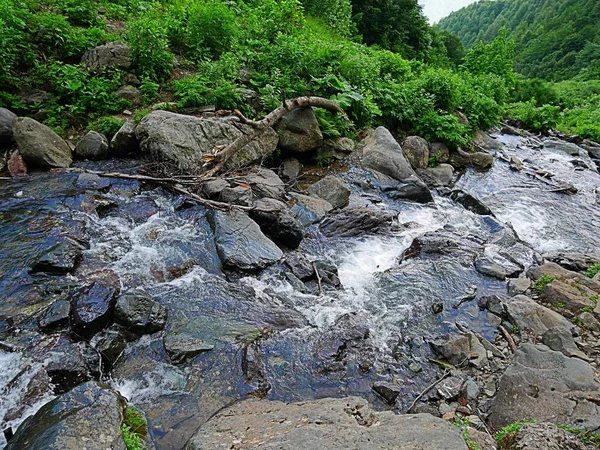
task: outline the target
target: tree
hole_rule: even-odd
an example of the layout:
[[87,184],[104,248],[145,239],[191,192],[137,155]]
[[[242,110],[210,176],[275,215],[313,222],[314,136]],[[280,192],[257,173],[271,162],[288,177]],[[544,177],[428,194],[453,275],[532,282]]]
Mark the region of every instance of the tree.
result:
[[489,44],[485,44],[481,41],[468,51],[464,58],[462,67],[473,74],[493,74],[501,77],[506,81],[508,88],[515,85],[514,63],[515,55],[515,44],[513,39],[508,38],[506,29],[504,26],[499,32],[495,40]]

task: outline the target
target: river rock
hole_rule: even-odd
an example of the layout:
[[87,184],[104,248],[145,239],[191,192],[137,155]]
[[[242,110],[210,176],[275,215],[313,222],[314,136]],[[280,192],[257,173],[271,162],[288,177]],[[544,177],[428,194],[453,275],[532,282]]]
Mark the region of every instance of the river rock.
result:
[[94,70],[100,70],[110,68],[115,68],[124,70],[128,70],[132,64],[130,56],[131,51],[128,46],[120,42],[112,42],[99,46],[85,53],[80,61],[87,67]]
[[570,155],[574,156],[578,156],[580,152],[580,147],[576,144],[556,139],[545,139],[543,143],[544,148],[561,151]]
[[466,209],[476,214],[486,216],[484,215],[494,216],[493,212],[484,204],[479,200],[470,194],[461,190],[453,190],[450,196],[451,199],[460,204]]
[[286,181],[290,182],[294,182],[297,178],[301,171],[304,166],[295,158],[288,158],[283,161],[282,166],[280,170],[280,176]]
[[449,164],[440,164],[435,167],[428,168],[424,169],[417,169],[417,175],[430,187],[435,187],[448,186],[452,183],[454,176],[454,168]]
[[305,153],[315,150],[323,145],[323,137],[316,117],[312,108],[298,108],[290,112],[284,116],[277,126],[277,130],[280,132],[279,146],[282,150],[297,153]]
[[561,315],[543,306],[538,304],[529,297],[522,295],[518,295],[508,300],[505,305],[507,315],[511,323],[518,327],[520,331],[529,330],[536,336],[542,336],[549,328],[560,327],[570,329],[575,326]]
[[598,305],[598,294],[582,285],[564,283],[558,280],[554,280],[543,288],[541,295],[542,300],[556,306],[562,307],[577,314],[585,309],[591,309],[596,314],[600,314],[600,308]]
[[326,218],[320,223],[319,228],[322,233],[327,236],[353,237],[368,233],[375,233],[388,230],[390,225],[394,219],[394,215],[370,208],[357,207],[348,208],[335,215]]
[[429,146],[426,140],[418,136],[408,136],[404,142],[402,148],[405,155],[408,160],[415,169],[424,169],[428,167],[429,159]]
[[387,129],[383,127],[377,127],[363,142],[363,166],[398,180],[402,180],[416,175],[404,153],[401,147]]
[[566,424],[595,429],[600,425],[600,407],[587,398],[597,398],[600,394],[600,384],[592,367],[581,359],[565,357],[562,353],[553,351],[543,345],[522,344],[517,350],[510,365],[500,379],[496,397],[490,401],[489,416],[489,423],[494,429],[499,429],[514,422],[518,418],[534,419],[539,422],[548,422],[556,424]]
[[202,330],[190,330],[188,326],[188,329],[178,330],[171,330],[166,333],[163,340],[165,349],[170,359],[173,364],[181,364],[204,352],[214,349],[214,344],[209,342],[205,342],[201,334]]
[[251,217],[260,227],[263,232],[276,243],[292,249],[297,248],[303,239],[303,227],[299,220],[295,217],[285,203],[271,198],[264,198],[254,202],[254,210],[250,212]]
[[0,107],[0,147],[10,145],[13,141],[13,123],[17,116],[9,110],[5,108]]
[[342,208],[348,204],[351,191],[347,184],[337,177],[331,176],[327,176],[309,187],[308,192],[312,195],[327,201],[335,208]]
[[252,190],[245,186],[240,185],[233,187],[225,187],[221,192],[218,198],[218,200],[224,203],[239,205],[244,206],[250,206],[252,203]]
[[430,157],[436,158],[437,163],[447,163],[450,158],[450,152],[447,146],[442,143],[436,142],[430,144],[429,149],[429,153]]
[[208,216],[212,228],[214,232],[217,250],[224,266],[246,270],[262,269],[280,260],[283,255],[282,251],[270,240],[264,235],[258,224],[245,214],[241,212],[231,211],[233,212],[211,211]]
[[455,167],[464,167],[468,165],[471,165],[482,168],[487,168],[492,167],[494,158],[492,154],[481,152],[472,152],[468,153],[461,149],[457,149],[457,150],[450,153],[450,158],[449,162]]
[[6,450],[42,449],[47,450],[79,450],[83,449],[94,450],[126,450],[121,433],[121,427],[125,404],[123,398],[113,391],[102,387],[95,382],[88,382],[77,387],[46,404],[34,415],[25,420],[18,429],[15,435],[8,443]]
[[210,199],[219,199],[223,190],[230,187],[230,183],[221,178],[216,178],[218,179],[211,180],[204,183],[202,187],[203,194]]
[[398,384],[387,382],[380,382],[375,384],[374,384],[372,389],[378,394],[390,405],[394,405],[397,398],[401,392],[401,386]]
[[481,274],[502,280],[516,277],[523,271],[523,267],[516,264],[510,260],[496,253],[492,254],[490,253],[477,258],[475,261],[475,269]]
[[128,101],[134,105],[139,105],[142,101],[142,95],[139,89],[133,86],[129,85],[125,85],[121,87],[114,93],[115,97],[123,99]]
[[443,358],[455,366],[465,365],[471,357],[471,348],[469,336],[456,333],[442,335],[430,342],[432,349]]
[[590,360],[576,345],[571,332],[570,329],[559,327],[554,327],[547,330],[542,337],[542,343],[544,344],[554,351],[558,351],[569,357],[576,357],[588,361]]
[[[202,157],[213,152],[214,148],[223,145],[227,145],[245,133],[253,133],[253,129],[249,126],[240,124],[233,121],[204,119],[158,110],[144,117],[136,128],[136,136],[140,144],[141,151],[158,161],[171,164],[184,171],[197,172],[203,167],[204,162]],[[277,146],[278,137],[273,129],[269,128],[259,138],[255,139],[230,159],[226,165],[226,169],[237,169],[263,159],[271,154]]]
[[57,300],[45,311],[39,319],[39,326],[41,330],[47,332],[68,326],[69,321],[70,309],[71,305],[69,300]]
[[433,201],[433,197],[429,189],[425,183],[415,175],[393,184],[382,185],[382,190],[387,193],[388,196],[393,199],[409,200],[421,203],[428,203]]
[[588,330],[596,332],[600,332],[600,321],[591,313],[586,311],[582,313],[578,316],[578,323],[584,328]]
[[125,327],[126,330],[139,335],[156,333],[165,327],[167,319],[167,312],[166,308],[154,300],[142,289],[138,289],[122,294],[117,298],[114,311],[114,322]]
[[555,263],[568,270],[578,272],[584,272],[596,264],[600,261],[600,255],[596,254],[566,253],[567,252],[553,252],[542,254],[545,260]]
[[536,280],[543,275],[546,275],[554,278],[559,281],[573,286],[577,286],[600,295],[600,282],[589,278],[583,274],[567,270],[555,263],[547,262],[540,266],[533,267],[528,270],[527,274],[529,278]]
[[21,178],[27,176],[28,169],[27,165],[18,151],[13,151],[9,156],[6,162],[6,167],[11,177],[16,178]]
[[511,297],[518,295],[525,294],[531,285],[531,281],[527,278],[513,278],[508,281],[507,290],[508,295]]
[[291,210],[305,227],[321,221],[326,214],[333,210],[333,206],[325,200],[318,198],[295,193],[289,193],[293,200],[293,204]]
[[126,340],[122,334],[115,330],[105,330],[95,335],[90,343],[92,346],[98,353],[101,357],[103,370],[106,372],[110,371],[110,370],[126,348]]
[[479,130],[475,132],[473,139],[473,143],[475,147],[484,151],[487,151],[499,149],[501,146],[499,142],[488,134]]
[[109,147],[107,138],[103,135],[94,131],[90,131],[76,144],[75,151],[76,155],[82,159],[97,160],[102,160],[107,156]]
[[197,450],[235,447],[240,450],[251,449],[281,449],[332,450],[358,448],[366,450],[388,448],[411,450],[467,450],[459,428],[453,427],[441,419],[425,414],[397,415],[390,411],[376,413],[365,400],[355,397],[340,399],[324,399],[289,404],[267,400],[249,399],[226,408],[202,426],[186,445],[185,450]]
[[113,137],[110,143],[110,154],[117,157],[123,157],[132,154],[138,153],[140,150],[138,141],[135,132],[136,125],[134,121],[126,121]]
[[518,431],[508,434],[500,443],[504,449],[507,444],[511,450],[585,450],[589,448],[577,436],[562,429],[553,424],[545,423],[526,423]]
[[53,392],[56,394],[62,394],[90,379],[90,371],[85,357],[86,345],[80,346],[72,342],[69,338],[61,336],[56,340],[56,335],[49,337],[51,344],[43,347],[46,352],[47,361],[45,369],[53,385]]
[[264,168],[259,168],[257,171],[250,174],[245,177],[245,181],[252,187],[252,194],[256,197],[267,197],[281,200],[285,195],[285,184],[274,171]]
[[588,151],[590,157],[596,159],[600,159],[600,144],[597,143],[592,141],[586,140],[584,140],[579,146],[587,151]]
[[75,295],[72,301],[71,316],[71,328],[75,337],[88,339],[108,325],[111,319],[115,303],[116,290],[112,288],[105,286],[98,282],[94,282],[91,286],[83,288]]
[[35,166],[46,167],[60,167],[65,168],[70,166],[72,162],[72,157],[71,150],[64,140],[48,127],[32,119],[25,117],[19,117],[13,123],[13,128],[14,138],[17,143],[21,155],[27,163]]
[[43,255],[31,269],[29,273],[37,273],[42,272],[46,273],[59,274],[73,273],[78,266],[82,256],[82,246],[74,240],[68,238],[53,247]]

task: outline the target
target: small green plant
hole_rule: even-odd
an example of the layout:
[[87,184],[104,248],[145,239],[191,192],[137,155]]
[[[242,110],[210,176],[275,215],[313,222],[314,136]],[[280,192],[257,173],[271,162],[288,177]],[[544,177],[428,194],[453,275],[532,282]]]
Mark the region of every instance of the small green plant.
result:
[[429,157],[428,162],[428,166],[431,167],[435,167],[440,164],[439,163],[439,162],[442,157],[442,153],[439,151],[433,155]]
[[109,140],[118,132],[125,122],[124,120],[119,119],[109,116],[105,117],[102,117],[91,123],[87,127],[93,130],[105,135]]
[[128,406],[125,411],[124,418],[121,428],[123,439],[127,450],[145,450],[145,446],[143,443],[143,439],[148,433],[147,425],[142,415],[137,410],[132,407]]
[[565,303],[561,302],[555,304],[555,308],[556,307],[561,309],[566,307]]
[[122,436],[127,450],[145,450],[142,439],[136,433],[132,432],[129,426],[123,424],[121,427]]
[[568,425],[564,424],[558,424],[557,427],[562,429],[578,437],[583,443],[588,444],[592,444],[595,448],[600,448],[600,434],[591,432]]
[[600,264],[595,264],[595,265],[589,268],[586,272],[586,276],[590,278],[594,278],[600,271]]
[[159,97],[160,84],[154,82],[148,79],[144,79],[141,84],[139,88],[145,102],[145,103],[149,104],[156,101]]
[[497,432],[495,437],[497,442],[501,443],[510,435],[515,434],[521,430],[523,426],[529,423],[535,423],[535,419],[524,419],[524,420],[512,423],[506,426]]
[[539,293],[541,293],[545,287],[556,279],[556,277],[547,275],[548,274],[544,274],[538,278],[532,285],[532,289]]
[[469,450],[481,450],[477,444],[470,436],[469,430],[470,424],[469,419],[464,417],[457,415],[452,424],[462,429],[462,436]]

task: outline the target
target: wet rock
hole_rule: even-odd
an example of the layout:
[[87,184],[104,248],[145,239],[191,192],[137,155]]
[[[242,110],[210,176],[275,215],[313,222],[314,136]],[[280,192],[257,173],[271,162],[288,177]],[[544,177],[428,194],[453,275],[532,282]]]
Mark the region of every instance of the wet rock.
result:
[[24,421],[8,444],[6,450],[42,449],[47,450],[60,450],[101,449],[126,450],[121,433],[121,426],[124,410],[124,400],[112,390],[104,389],[94,382],[89,382],[78,387],[46,404],[33,416]]
[[596,264],[600,261],[600,255],[573,253],[555,252],[543,254],[545,260],[555,263],[568,270],[578,272],[584,272]]
[[298,108],[285,115],[276,128],[280,131],[279,147],[283,150],[298,153],[305,153],[315,150],[323,145],[323,136],[319,127],[317,119],[312,108]]
[[91,342],[92,347],[98,352],[102,360],[102,366],[105,372],[109,371],[125,349],[126,347],[126,341],[123,335],[117,331],[113,330],[106,330],[94,336]]
[[73,273],[81,260],[83,247],[74,240],[68,239],[59,243],[53,247],[39,259],[35,265],[31,268],[30,273],[37,273],[42,272],[56,274],[60,274]]
[[351,192],[349,187],[339,178],[332,176],[327,176],[309,187],[308,191],[310,195],[320,198],[330,203],[335,208],[342,208],[347,205]]
[[297,159],[293,158],[289,158],[284,160],[281,168],[280,176],[286,181],[291,182],[295,181],[302,170],[303,166]]
[[448,164],[439,164],[438,166],[429,168],[421,169],[417,169],[417,174],[428,186],[433,187],[448,186],[452,183],[454,176],[454,170],[452,166]]
[[102,160],[107,156],[109,147],[107,138],[103,135],[94,131],[90,131],[76,144],[75,151],[76,155],[82,159],[97,160]]
[[194,330],[185,329],[181,330],[171,330],[166,333],[163,339],[165,349],[170,359],[173,364],[181,364],[204,352],[214,349],[214,344],[209,342],[205,342],[201,335],[201,330]]
[[75,185],[77,188],[89,190],[105,190],[111,187],[111,180],[105,177],[101,177],[95,174],[87,173],[81,173],[76,180]]
[[87,381],[91,378],[87,361],[80,347],[67,338],[63,337],[59,337],[54,344],[45,348],[46,352],[46,356],[49,360],[45,368],[46,372],[54,386],[53,390],[55,394],[61,394]]
[[435,143],[431,143],[429,147],[429,151],[430,157],[435,158],[438,163],[447,163],[450,158],[450,153],[448,147],[442,143],[437,142]]
[[597,398],[600,393],[600,384],[592,368],[588,363],[576,358],[569,358],[542,345],[522,344],[515,354],[512,362],[500,379],[497,396],[490,402],[489,414],[489,423],[496,430],[514,422],[516,417],[532,418],[539,422],[548,422],[574,425],[579,427],[596,429],[600,424],[600,407],[587,398]]
[[13,123],[17,116],[9,110],[5,108],[0,108],[0,147],[10,145],[14,141],[13,136]]
[[600,332],[600,321],[597,320],[593,314],[586,311],[582,313],[578,316],[578,321],[585,329],[596,332]]
[[600,159],[600,144],[597,143],[592,141],[586,140],[583,141],[583,142],[579,144],[581,148],[585,149],[589,154],[590,158]]
[[375,233],[387,230],[394,219],[394,215],[368,208],[354,207],[356,208],[348,208],[335,215],[326,218],[320,223],[319,228],[321,232],[327,236],[353,237],[368,233]]
[[442,230],[438,230],[434,232],[428,232],[414,239],[410,247],[405,250],[401,256],[401,260],[409,259],[417,257],[430,257],[434,258],[440,255],[464,256],[470,265],[474,258],[483,251],[481,243],[468,237],[463,237],[452,232]]
[[69,322],[70,309],[71,303],[67,300],[57,300],[45,311],[39,319],[39,327],[43,332],[53,331],[67,326]]
[[345,137],[341,137],[336,139],[329,139],[324,143],[335,151],[343,153],[348,154],[352,153],[355,149],[355,143],[352,139]]
[[446,400],[454,400],[459,396],[464,380],[462,377],[456,376],[452,376],[445,379],[439,383],[436,387],[437,392],[440,397]]
[[139,153],[140,149],[138,141],[135,133],[136,123],[133,121],[126,121],[116,134],[112,138],[110,142],[110,154],[117,157],[123,157],[132,154]]
[[386,382],[379,382],[374,385],[372,389],[384,399],[388,404],[393,405],[401,392],[401,388],[398,384]]
[[527,278],[513,278],[508,281],[507,290],[509,297],[513,297],[517,295],[525,294],[531,285],[531,281]]
[[8,171],[11,177],[16,178],[21,178],[27,176],[28,169],[27,165],[18,151],[14,151],[9,156],[6,164]]
[[589,362],[589,359],[576,345],[571,332],[570,329],[559,327],[555,327],[547,330],[542,337],[542,342],[552,350],[560,352],[566,356],[579,358]]
[[428,167],[429,157],[429,146],[426,140],[418,136],[408,136],[404,142],[402,148],[405,155],[408,160],[415,169],[424,169]]
[[48,127],[30,118],[22,117],[16,119],[13,123],[13,128],[14,138],[17,143],[21,155],[27,163],[35,166],[46,167],[60,167],[65,168],[70,166],[72,162],[71,148],[53,131]]
[[469,400],[474,400],[478,398],[480,393],[480,388],[477,382],[471,378],[468,378],[465,382],[461,388],[461,396]]
[[504,304],[501,298],[496,295],[487,296],[481,297],[479,301],[479,305],[482,309],[486,309],[492,313],[498,316],[503,316],[505,313]]
[[215,235],[215,241],[218,253],[223,263],[226,267],[248,270],[262,269],[280,260],[283,255],[282,251],[262,233],[258,224],[245,214],[240,212],[233,212],[211,211],[208,216],[210,223]]
[[298,253],[287,254],[285,262],[292,272],[297,278],[301,280],[305,280],[314,276],[314,268],[311,262],[303,255]]
[[426,184],[416,176],[402,180],[398,183],[391,185],[384,186],[383,190],[390,198],[395,199],[409,200],[421,203],[428,203],[433,201],[433,197]]
[[319,198],[293,193],[289,193],[294,202],[291,210],[305,227],[321,221],[326,214],[333,210],[333,206],[328,202]]
[[537,336],[543,335],[549,328],[560,327],[570,329],[574,326],[568,320],[559,314],[543,306],[538,304],[530,298],[523,295],[520,295],[510,298],[506,303],[506,312],[510,322],[519,328],[520,331],[529,330]]
[[226,408],[199,429],[186,445],[185,450],[228,448],[233,445],[240,449],[300,448],[326,450],[349,448],[359,448],[365,450],[387,448],[411,448],[425,450],[467,450],[466,446],[457,427],[453,427],[442,420],[426,414],[397,415],[392,412],[374,412],[365,400],[355,397],[342,399],[327,399],[289,404],[265,400],[249,399]]
[[398,180],[406,179],[416,175],[405,155],[401,147],[386,128],[382,127],[377,127],[363,142],[363,166]]
[[522,426],[520,430],[507,435],[500,443],[503,447],[510,445],[510,450],[586,450],[588,447],[576,436],[560,428],[553,424],[545,423],[527,423]]
[[285,185],[276,173],[270,169],[260,168],[254,173],[252,173],[245,177],[246,182],[251,186],[253,195],[257,197],[265,197],[277,199],[282,199],[285,195]]
[[220,178],[216,178],[218,179],[208,181],[204,183],[203,187],[203,191],[204,195],[211,199],[219,199],[223,190],[230,187],[229,183],[225,180]]
[[492,166],[494,157],[488,153],[478,152],[468,153],[463,150],[459,149],[450,153],[450,163],[455,167],[464,167],[468,165],[471,165],[482,168],[488,168]]
[[126,45],[120,42],[111,42],[97,47],[85,53],[80,61],[92,70],[100,70],[110,68],[116,68],[124,70],[127,70],[131,67],[130,48]]
[[598,294],[584,286],[564,283],[558,280],[554,280],[542,289],[541,298],[548,303],[562,307],[576,314],[587,308],[591,309],[595,314],[600,314],[600,309],[598,306]]
[[142,101],[142,95],[139,89],[133,86],[129,85],[125,85],[121,87],[114,93],[115,97],[123,99],[128,101],[134,105],[139,105]]
[[82,289],[74,296],[72,301],[71,314],[71,328],[74,335],[77,338],[89,339],[95,334],[100,331],[110,323],[115,303],[116,290],[96,282],[90,286]]
[[[211,153],[215,147],[229,144],[243,134],[255,132],[249,126],[240,124],[230,120],[204,119],[158,110],[144,117],[135,130],[137,138],[140,144],[141,151],[156,160],[176,166],[179,170],[192,172],[196,172],[204,165],[203,156]],[[237,169],[263,159],[271,154],[277,146],[278,136],[270,127],[260,138],[254,140],[228,161],[226,165],[226,169]]]
[[459,190],[453,190],[450,196],[452,200],[462,205],[466,209],[476,214],[494,216],[493,212],[484,204],[479,200],[470,194],[466,192]]
[[233,187],[225,187],[221,192],[219,196],[218,200],[225,203],[234,204],[244,206],[250,206],[252,203],[252,190],[244,186],[237,186]]
[[167,316],[167,311],[165,307],[152,299],[142,288],[122,294],[117,298],[114,313],[114,322],[125,327],[126,330],[139,335],[156,333],[161,330],[166,326]]
[[475,263],[475,267],[478,272],[485,275],[502,280],[516,277],[523,271],[523,267],[516,264],[500,255],[486,252],[486,254],[476,259]]
[[432,349],[443,358],[455,366],[465,365],[469,360],[471,356],[470,336],[459,334],[445,334],[430,342]]
[[263,198],[254,202],[255,209],[250,213],[251,217],[260,227],[263,233],[273,240],[277,244],[293,249],[297,248],[303,239],[303,234],[304,230],[302,225],[292,213],[285,203],[271,198]]
[[246,382],[256,387],[252,394],[264,398],[270,389],[265,366],[263,361],[263,357],[257,344],[253,343],[244,347],[242,358],[242,369],[246,378]]
[[543,143],[544,148],[548,149],[561,151],[570,155],[574,156],[578,156],[580,151],[580,147],[578,145],[560,140],[556,139],[545,139]]
[[495,139],[486,133],[479,130],[474,133],[473,142],[474,146],[479,149],[485,151],[495,150],[501,147],[500,143]]
[[158,213],[159,207],[151,197],[139,196],[119,206],[117,210],[110,214],[119,217],[125,218],[134,222],[135,223],[142,223],[148,220],[152,216]]

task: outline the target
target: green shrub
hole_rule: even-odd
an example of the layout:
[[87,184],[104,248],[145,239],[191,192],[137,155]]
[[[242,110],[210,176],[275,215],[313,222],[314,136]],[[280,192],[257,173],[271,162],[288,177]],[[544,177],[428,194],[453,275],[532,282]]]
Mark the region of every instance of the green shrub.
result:
[[455,73],[449,70],[443,69],[428,69],[420,78],[420,85],[423,90],[432,96],[436,108],[443,110],[449,113],[453,112],[460,105],[460,92],[459,90],[461,83],[459,76]]
[[589,268],[586,272],[586,276],[590,278],[594,278],[600,271],[600,264],[595,264],[595,265]]
[[159,94],[160,84],[154,82],[148,79],[143,79],[139,89],[143,96],[144,100],[147,104],[155,102],[159,98]]
[[512,104],[507,109],[508,115],[522,124],[522,126],[532,131],[546,133],[551,129],[556,128],[560,115],[560,109],[561,108],[549,105],[545,105],[541,107],[537,107],[534,100],[531,101]]
[[545,287],[556,279],[556,277],[547,275],[548,274],[543,274],[531,285],[532,289],[536,291],[541,294],[541,293]]
[[125,122],[124,120],[115,118],[110,116],[106,116],[98,119],[90,123],[88,126],[89,129],[100,133],[105,135],[110,142],[111,138],[118,132]]
[[[532,419],[530,420],[525,418],[524,420],[512,423],[506,426],[497,432],[495,436],[496,440],[499,444],[506,444],[505,439],[511,435],[517,433],[522,429],[525,424],[536,422]],[[509,448],[508,444],[505,448]]]
[[214,58],[231,49],[237,38],[238,30],[235,14],[226,4],[219,0],[197,0],[192,2],[188,9],[187,26],[186,32],[188,40],[189,52],[193,57],[198,58],[202,55],[210,56]]
[[160,19],[151,17],[148,15],[132,21],[128,23],[127,41],[131,49],[132,62],[138,75],[156,81],[164,80],[170,76],[173,70],[173,63],[174,55],[170,52],[166,28],[162,25]]

